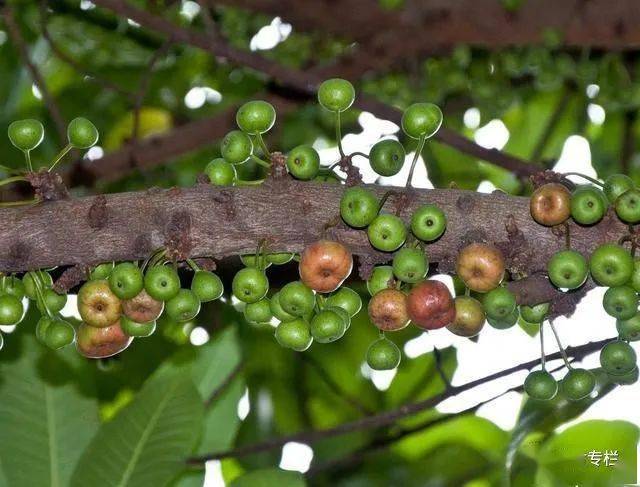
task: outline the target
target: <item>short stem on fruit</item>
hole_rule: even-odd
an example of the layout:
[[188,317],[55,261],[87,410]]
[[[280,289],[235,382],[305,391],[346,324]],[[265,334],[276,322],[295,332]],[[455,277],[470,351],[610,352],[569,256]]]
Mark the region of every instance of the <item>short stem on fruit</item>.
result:
[[266,244],[266,239],[261,239],[256,250],[255,258],[256,260],[256,267],[261,270],[265,271],[266,261],[266,256],[265,252]]
[[152,267],[156,265],[159,260],[163,258],[166,253],[166,249],[162,248],[160,248],[151,254],[151,255],[143,264],[141,268],[142,272],[143,271],[148,267]]
[[543,371],[546,371],[546,357],[544,347],[544,323],[540,323],[540,333],[539,331],[540,338],[541,360],[541,366]]
[[13,168],[0,164],[0,170],[2,170],[8,173],[9,174],[21,174],[22,172],[21,170],[14,168]]
[[593,183],[594,184],[600,186],[598,187],[603,187],[604,185],[603,183],[595,179],[581,173],[575,172],[569,172],[562,174],[565,176],[575,176],[580,177]]
[[252,161],[253,161],[257,164],[268,169],[271,168],[271,164],[261,159],[253,154],[250,157]]
[[45,301],[42,287],[44,287],[44,283],[41,279],[40,272],[42,271],[34,271],[30,273],[35,286],[36,298],[37,302],[40,306],[51,318],[53,315],[49,309]]
[[27,178],[23,176],[13,176],[0,181],[0,186],[6,185],[9,184],[16,182],[27,181]]
[[385,205],[388,198],[396,192],[391,190],[386,192],[385,193],[379,202],[378,213],[379,213]]
[[262,184],[265,180],[265,179],[254,180],[252,181],[244,180],[240,179],[236,179],[235,181],[235,185],[238,186],[254,186]]
[[0,207],[9,207],[20,206],[39,203],[41,200],[38,198],[32,198],[34,199],[17,201],[4,202],[0,202]]
[[336,136],[338,148],[341,157],[344,158],[345,154],[342,145],[341,119],[340,111],[336,111],[335,114],[335,122]]
[[406,183],[404,187],[412,187],[412,181],[414,172],[417,162],[418,158],[423,150],[426,140],[426,136],[424,135],[420,137],[417,148],[411,163],[410,169]]
[[196,262],[189,258],[187,258],[186,261],[190,267],[191,267],[194,272],[198,272],[200,269]]
[[30,151],[26,150],[25,149],[24,154],[25,158],[29,172],[32,172],[33,170],[32,163],[30,155]]
[[265,156],[269,158],[271,157],[271,154],[261,134],[259,132],[256,136],[257,141],[263,151]]
[[354,156],[360,156],[364,158],[369,159],[369,155],[366,154],[362,152],[354,152],[349,155],[350,158]]
[[62,159],[73,147],[71,144],[69,144],[61,150],[52,163],[48,170],[49,172],[52,171],[55,167]]
[[564,348],[561,343],[559,336],[555,327],[552,320],[549,320],[549,323],[559,348],[560,353],[567,368],[571,371],[572,367],[568,359],[568,357]]

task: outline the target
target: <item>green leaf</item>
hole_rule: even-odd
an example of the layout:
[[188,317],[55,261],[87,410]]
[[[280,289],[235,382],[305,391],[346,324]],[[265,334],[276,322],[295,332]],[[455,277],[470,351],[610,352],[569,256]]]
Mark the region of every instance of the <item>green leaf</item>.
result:
[[12,340],[10,353],[5,354],[0,364],[0,484],[14,487],[43,485],[52,486],[68,485],[69,479],[81,453],[98,428],[98,405],[94,393],[91,369],[88,363],[80,358],[75,350],[69,349],[53,352],[40,345],[32,335],[21,334],[18,341]]
[[300,473],[287,471],[276,469],[259,469],[251,472],[242,476],[231,482],[230,487],[304,487],[306,484],[303,477]]
[[103,425],[81,458],[77,468],[73,475],[71,486],[111,487],[164,485],[181,470],[185,458],[196,440],[202,419],[203,407],[199,394],[192,382],[180,374],[160,373],[153,376],[145,385],[132,402],[111,421]]

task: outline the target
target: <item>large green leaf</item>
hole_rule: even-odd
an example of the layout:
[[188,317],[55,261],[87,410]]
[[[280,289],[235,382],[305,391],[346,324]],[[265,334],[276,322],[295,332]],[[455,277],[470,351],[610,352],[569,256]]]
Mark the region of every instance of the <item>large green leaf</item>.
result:
[[202,420],[203,408],[200,396],[192,381],[179,374],[159,373],[149,380],[131,403],[111,421],[103,425],[81,458],[71,482],[72,486],[115,487],[133,486],[140,487],[166,485],[180,470],[197,437]]
[[285,471],[277,469],[261,469],[245,474],[230,483],[230,487],[304,487],[306,484],[302,475],[296,472]]
[[98,428],[98,405],[94,395],[91,369],[88,364],[80,359],[75,350],[50,351],[38,343],[33,336],[16,332],[9,344],[12,350],[5,353],[0,362],[0,471],[0,485],[21,486],[66,486],[80,455]]

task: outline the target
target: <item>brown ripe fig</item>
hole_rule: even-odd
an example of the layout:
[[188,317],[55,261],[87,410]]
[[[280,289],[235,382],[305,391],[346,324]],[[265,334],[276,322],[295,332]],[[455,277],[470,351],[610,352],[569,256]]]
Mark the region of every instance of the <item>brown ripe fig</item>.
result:
[[477,292],[487,292],[497,287],[504,277],[505,267],[504,259],[502,253],[496,248],[490,245],[479,243],[472,243],[463,249],[459,254],[456,263],[456,272],[468,288]]
[[78,310],[83,320],[87,325],[95,327],[107,327],[117,321],[121,313],[121,301],[111,290],[106,280],[92,280],[85,283],[80,289],[78,293]]
[[373,296],[369,302],[368,308],[368,312],[371,322],[378,328],[383,331],[396,331],[405,328],[409,322],[409,316],[407,310],[407,298],[405,294],[398,290],[389,288],[380,291]]
[[423,329],[430,330],[442,328],[452,323],[455,318],[455,308],[454,301],[446,285],[439,281],[433,280],[425,280],[415,285],[409,293],[407,297],[407,311],[412,322],[417,326]]
[[136,323],[148,323],[156,320],[161,314],[164,308],[164,303],[153,298],[143,289],[138,295],[130,299],[122,301],[122,313]]
[[306,247],[302,253],[299,264],[299,271],[302,282],[310,288],[321,293],[326,293],[335,291],[350,274],[353,266],[352,254],[345,246],[338,242],[326,240],[320,240]]
[[463,337],[471,337],[475,336],[482,330],[486,318],[484,309],[481,303],[477,300],[468,296],[460,296],[455,298],[455,319],[453,323],[447,326],[447,329],[454,334]]
[[116,322],[106,327],[98,328],[82,323],[77,330],[76,343],[76,347],[79,353],[88,358],[104,358],[112,356],[124,350],[129,346],[133,339],[125,334],[122,329],[118,320]]
[[566,221],[571,216],[571,194],[567,188],[563,185],[558,183],[548,183],[541,186],[532,193],[530,200],[530,213],[534,220],[541,225],[552,226],[560,224]]

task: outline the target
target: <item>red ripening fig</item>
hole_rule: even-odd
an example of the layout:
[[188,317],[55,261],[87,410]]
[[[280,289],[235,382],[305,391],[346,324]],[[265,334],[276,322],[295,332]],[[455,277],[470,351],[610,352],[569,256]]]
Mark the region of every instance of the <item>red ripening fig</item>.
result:
[[446,285],[439,281],[431,280],[426,280],[414,286],[407,296],[407,311],[412,322],[417,326],[423,329],[429,330],[438,329],[449,325],[454,321],[456,314],[454,301]]
[[560,224],[566,221],[571,216],[571,194],[567,188],[563,185],[558,183],[549,183],[543,185],[534,191],[530,199],[530,209],[531,215],[536,222],[542,225],[548,226],[552,226]]
[[302,282],[317,292],[326,293],[335,291],[350,274],[353,266],[353,260],[351,252],[343,245],[339,242],[326,240],[320,240],[306,247],[301,255],[299,266],[299,272]]
[[76,339],[76,346],[79,353],[88,358],[104,358],[112,356],[126,349],[132,343],[133,338],[125,334],[122,329],[119,320],[109,326],[101,328],[92,327],[82,322],[78,329]]
[[407,310],[407,298],[405,294],[398,290],[394,289],[384,289],[373,296],[368,305],[368,312],[371,322],[378,328],[383,331],[396,331],[406,327],[409,322],[409,318]]
[[505,265],[503,256],[500,250],[490,245],[479,243],[472,243],[463,249],[459,254],[456,263],[456,272],[468,288],[477,292],[487,292],[497,287],[503,279],[505,270]]
[[135,322],[140,323],[148,323],[157,319],[161,314],[164,308],[164,302],[153,299],[144,289],[133,298],[122,301],[122,313]]

